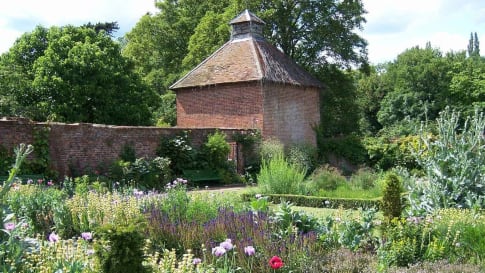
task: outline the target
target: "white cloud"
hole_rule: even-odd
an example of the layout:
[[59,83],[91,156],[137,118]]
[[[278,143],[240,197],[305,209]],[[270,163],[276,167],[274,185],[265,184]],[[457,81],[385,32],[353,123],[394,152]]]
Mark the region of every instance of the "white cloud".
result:
[[11,1],[3,0],[0,3],[0,53],[7,51],[13,44],[15,40],[22,34],[33,30],[36,25],[42,25],[46,27],[68,25],[66,24],[81,25],[90,22],[94,23],[101,22],[110,22],[114,21],[118,22],[121,31],[129,31],[133,25],[147,12],[156,13],[155,0],[127,0],[123,1],[111,0],[77,0],[73,1],[61,0],[15,0]]
[[367,22],[361,35],[368,40],[369,60],[375,64],[393,60],[405,50],[414,46],[424,47],[427,42],[431,42],[431,46],[439,48],[444,52],[465,50],[468,43],[470,32],[478,32],[480,41],[483,41],[484,34],[479,31],[485,28],[485,6],[474,0],[429,0],[425,1],[415,0],[402,1],[392,0],[387,1],[371,0],[363,0],[364,6],[368,12],[366,16]]

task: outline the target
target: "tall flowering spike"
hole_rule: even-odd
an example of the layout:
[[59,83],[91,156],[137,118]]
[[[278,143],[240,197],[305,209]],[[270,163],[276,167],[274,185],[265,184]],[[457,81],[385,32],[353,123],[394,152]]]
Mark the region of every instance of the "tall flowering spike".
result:
[[283,267],[284,264],[281,258],[277,256],[273,256],[269,261],[269,266],[270,264],[271,268],[275,269],[279,269],[279,268]]

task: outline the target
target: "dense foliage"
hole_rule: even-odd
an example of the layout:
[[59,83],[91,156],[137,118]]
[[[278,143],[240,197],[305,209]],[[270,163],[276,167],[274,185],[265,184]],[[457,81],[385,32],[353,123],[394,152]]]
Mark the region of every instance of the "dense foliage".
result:
[[411,208],[415,214],[429,213],[440,208],[470,208],[481,209],[485,208],[485,172],[484,168],[485,160],[483,131],[485,127],[485,119],[482,113],[475,112],[475,115],[466,117],[464,123],[460,126],[460,114],[448,109],[442,113],[437,121],[437,135],[433,136],[427,127],[423,128],[421,132],[420,144],[414,150],[417,161],[426,173],[423,177],[410,186],[410,192]]
[[1,114],[23,116],[39,121],[85,122],[111,124],[136,125],[151,124],[151,108],[157,106],[158,96],[145,87],[138,75],[134,72],[130,61],[121,56],[120,46],[105,31],[97,32],[91,28],[70,26],[45,28],[38,25],[32,32],[24,34],[7,53],[3,54],[0,59],[0,76]]
[[[179,178],[167,184],[163,193],[141,191],[128,185],[111,191],[102,186],[86,191],[82,182],[76,185],[72,196],[66,193],[72,191],[56,181],[23,185],[13,183],[19,164],[31,150],[23,147],[9,179],[0,192],[3,210],[15,212],[4,215],[0,246],[0,265],[5,272],[75,272],[79,273],[106,272],[187,272],[262,272],[395,272],[413,272],[422,267],[447,272],[477,272],[482,271],[485,249],[483,215],[478,211],[459,209],[440,209],[421,217],[395,218],[383,226],[375,209],[369,207],[352,214],[341,209],[326,217],[314,217],[296,209],[290,202],[282,201],[280,205],[271,205],[269,196],[253,195],[250,202],[242,202],[237,193],[204,191],[188,192],[186,180]],[[367,188],[370,184],[368,176],[362,176],[353,182]],[[388,186],[398,180],[396,175],[389,175]],[[279,158],[276,154],[269,161]]]

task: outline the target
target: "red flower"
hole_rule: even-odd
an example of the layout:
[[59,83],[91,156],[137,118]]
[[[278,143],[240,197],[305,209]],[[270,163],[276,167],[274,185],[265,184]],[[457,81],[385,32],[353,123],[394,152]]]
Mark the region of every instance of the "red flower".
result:
[[279,268],[283,267],[284,264],[281,258],[277,256],[273,256],[269,261],[269,263],[271,267],[271,268],[275,269],[279,269]]

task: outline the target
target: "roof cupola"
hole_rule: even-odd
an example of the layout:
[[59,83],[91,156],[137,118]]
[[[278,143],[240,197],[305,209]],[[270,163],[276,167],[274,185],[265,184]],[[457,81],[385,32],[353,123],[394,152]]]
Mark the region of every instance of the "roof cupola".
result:
[[255,38],[264,39],[262,32],[265,22],[247,9],[237,16],[237,17],[230,21],[232,27],[231,36],[231,40],[242,39],[251,37]]

